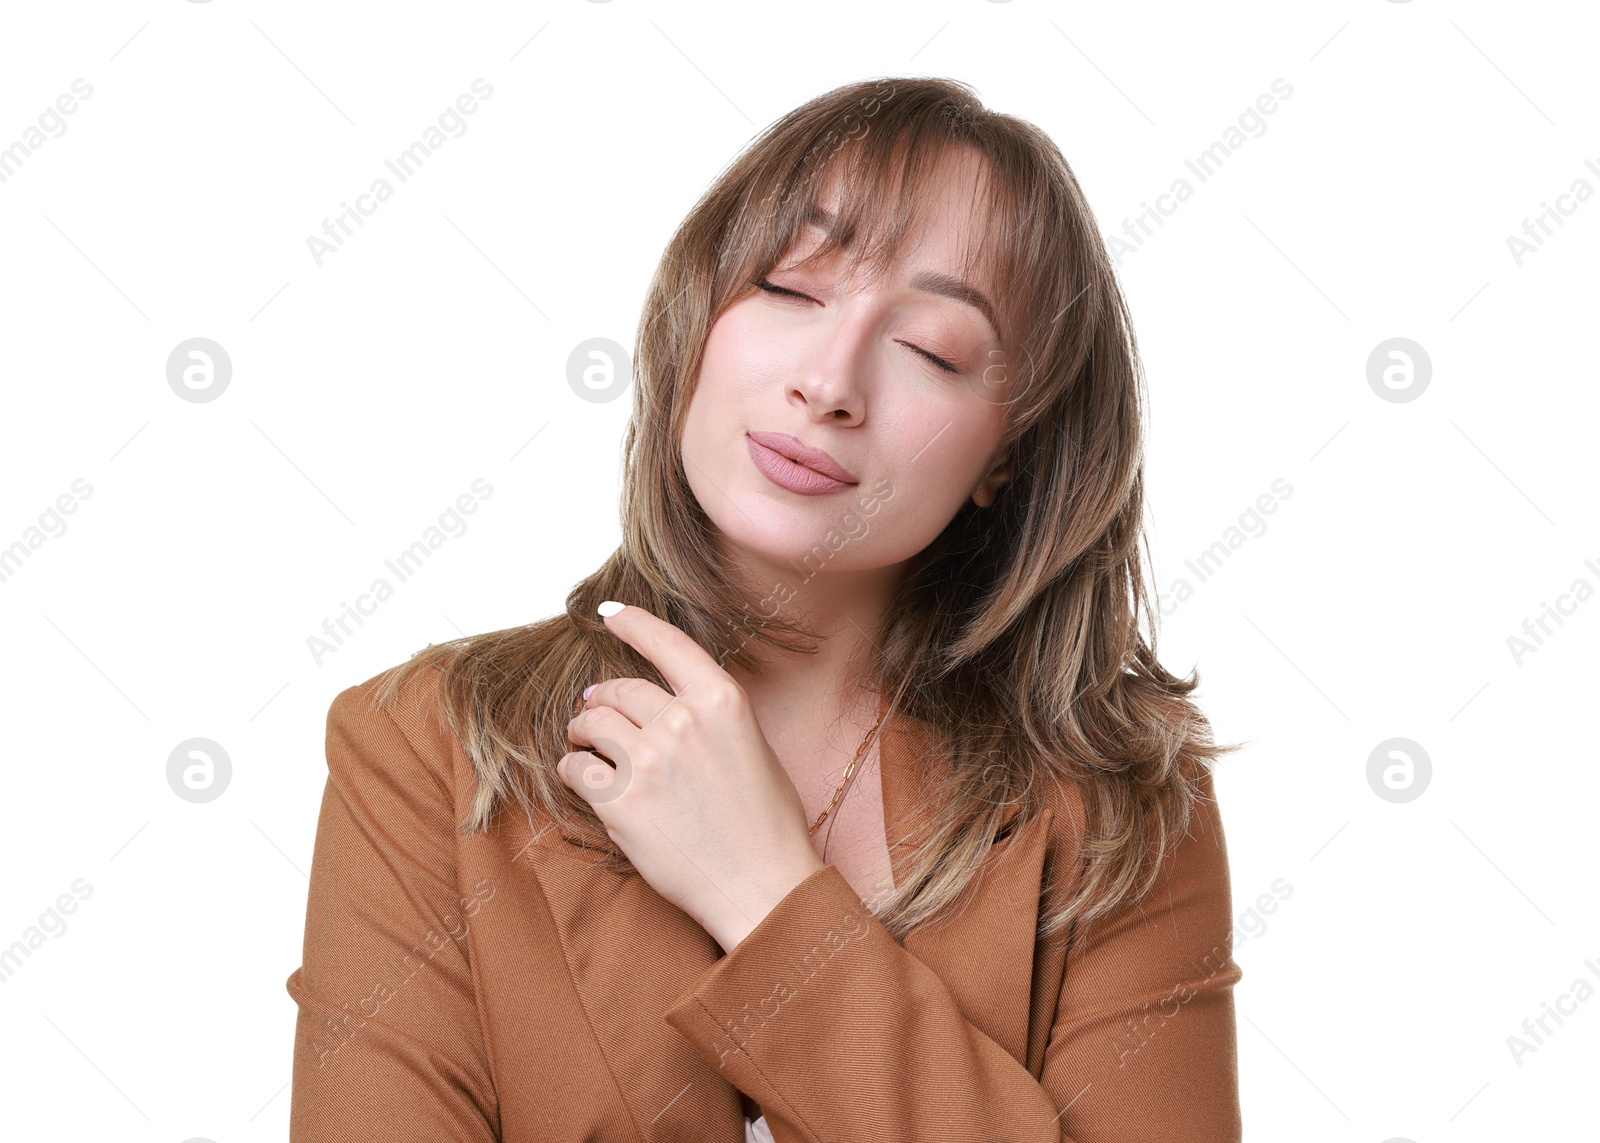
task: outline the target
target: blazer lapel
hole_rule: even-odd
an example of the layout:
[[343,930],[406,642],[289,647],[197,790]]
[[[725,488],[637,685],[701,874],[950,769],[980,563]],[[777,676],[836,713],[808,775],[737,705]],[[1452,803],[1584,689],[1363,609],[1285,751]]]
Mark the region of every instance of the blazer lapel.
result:
[[[660,1015],[722,956],[722,951],[703,929],[656,893],[636,872],[618,876],[595,864],[595,854],[561,836],[559,829],[549,825],[520,859],[532,867],[561,943],[561,951],[598,1049],[634,1124],[646,1139],[696,1139],[720,1125],[722,1134],[732,1138],[743,1119],[737,1093],[671,1029]],[[594,1107],[594,1138],[611,1137],[616,1132],[604,1108]]]
[[[709,934],[658,895],[637,873],[614,876],[595,863],[595,856],[549,824],[537,836],[510,814],[509,839],[519,867],[532,870],[560,942],[562,954],[595,1040],[634,1123],[646,1138],[672,1139],[735,1135],[742,1118],[737,1092],[659,1016],[724,955]],[[1035,925],[1050,814],[1050,810],[993,844],[991,859],[958,915],[912,929],[901,945],[943,979],[965,1017],[1023,1063],[1027,1064]],[[927,723],[902,715],[884,721],[878,748],[887,838],[896,885],[908,872],[907,828],[929,809],[918,785],[920,776],[943,758],[938,733]],[[596,1129],[614,1121],[603,1108],[594,1108]]]
[[[944,980],[964,1016],[1027,1067],[1038,906],[1053,810],[1047,807],[1023,826],[1012,828],[1018,809],[1014,806],[1005,817],[1001,839],[991,844],[991,857],[955,914],[912,928],[901,945]],[[909,873],[909,836],[912,825],[926,816],[933,806],[919,783],[929,767],[942,764],[947,751],[936,728],[922,720],[904,716],[886,721],[879,747],[881,779],[892,870],[897,887]]]

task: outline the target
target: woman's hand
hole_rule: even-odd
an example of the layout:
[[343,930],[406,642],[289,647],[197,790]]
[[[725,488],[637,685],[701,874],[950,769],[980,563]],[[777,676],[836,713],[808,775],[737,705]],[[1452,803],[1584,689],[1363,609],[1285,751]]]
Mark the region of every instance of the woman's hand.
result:
[[800,796],[763,735],[743,688],[682,630],[639,607],[627,606],[605,619],[607,627],[656,666],[676,694],[638,678],[605,679],[588,692],[585,708],[569,723],[569,739],[608,757],[615,768],[594,753],[575,750],[558,762],[559,777],[587,801],[641,876],[663,897],[701,925],[727,951],[731,951],[794,886],[824,864],[811,846]]

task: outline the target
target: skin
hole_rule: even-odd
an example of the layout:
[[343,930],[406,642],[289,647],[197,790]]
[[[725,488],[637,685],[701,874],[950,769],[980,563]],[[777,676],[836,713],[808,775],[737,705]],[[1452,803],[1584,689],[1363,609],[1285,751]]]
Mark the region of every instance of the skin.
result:
[[[803,615],[826,640],[816,656],[765,655],[760,675],[734,671],[768,727],[829,726],[841,715],[841,687],[881,619],[906,562],[936,538],[966,499],[988,508],[1012,471],[994,457],[1004,426],[1004,407],[985,393],[981,380],[996,333],[979,310],[961,301],[919,292],[909,281],[923,269],[955,273],[978,220],[974,198],[984,171],[978,153],[961,147],[948,154],[933,184],[929,210],[898,263],[876,281],[844,280],[845,265],[789,271],[822,237],[809,231],[767,277],[768,283],[804,293],[811,301],[754,290],[724,311],[711,330],[683,433],[682,454],[689,483],[754,601],[767,599],[781,583],[797,593],[784,607]],[[785,432],[828,452],[858,479],[858,487],[820,496],[803,496],[774,485],[752,463],[743,438],[748,430]],[[805,560],[831,528],[852,537],[807,581]],[[882,485],[894,492],[875,515],[845,525],[845,516]],[[859,730],[841,735],[849,752],[875,719],[876,709],[856,712]],[[916,346],[959,366],[960,375],[944,372],[910,347]],[[829,185],[817,199],[830,214],[837,206],[837,187]],[[972,283],[993,299],[993,284],[981,278]]]
[[[829,778],[846,761],[822,751],[773,749],[844,715],[843,687],[910,559],[936,538],[967,499],[988,508],[1012,474],[996,457],[1006,413],[979,382],[997,335],[978,308],[912,288],[912,276],[925,269],[960,274],[960,255],[976,228],[975,193],[984,172],[976,154],[962,148],[947,155],[932,185],[934,199],[899,261],[876,279],[839,265],[793,270],[816,236],[804,239],[765,280],[804,295],[801,299],[753,290],[730,306],[713,325],[684,429],[682,453],[690,484],[753,601],[788,583],[796,593],[789,601],[824,638],[818,655],[766,654],[761,675],[726,669],[678,628],[638,607],[627,606],[603,622],[662,671],[671,692],[640,679],[607,679],[593,688],[568,730],[576,749],[557,768],[564,781],[586,799],[645,880],[731,951],[796,885],[824,865],[806,828],[833,791]],[[857,478],[857,485],[821,496],[804,496],[772,483],[753,464],[743,437],[748,430],[786,432],[828,452]],[[853,535],[808,581],[796,571],[830,529]],[[841,519],[886,481],[893,494],[851,530]],[[919,348],[957,365],[949,373],[918,352]],[[875,701],[847,750],[876,719]],[[838,198],[825,188],[818,203],[831,212]],[[992,282],[972,282],[992,298]]]

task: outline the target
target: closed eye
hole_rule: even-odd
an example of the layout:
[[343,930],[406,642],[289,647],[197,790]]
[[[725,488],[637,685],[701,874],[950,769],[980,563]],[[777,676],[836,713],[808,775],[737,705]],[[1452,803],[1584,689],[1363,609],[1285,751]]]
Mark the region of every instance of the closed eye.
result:
[[[816,300],[797,291],[778,286],[765,279],[758,279],[753,284],[759,289],[770,294],[791,297],[808,301]],[[900,342],[908,348],[920,355],[945,372],[960,373],[959,369],[947,360],[908,342]]]
[[799,298],[807,300],[814,300],[805,295],[793,290],[777,286],[766,279],[759,279],[753,283],[760,289],[768,293]]

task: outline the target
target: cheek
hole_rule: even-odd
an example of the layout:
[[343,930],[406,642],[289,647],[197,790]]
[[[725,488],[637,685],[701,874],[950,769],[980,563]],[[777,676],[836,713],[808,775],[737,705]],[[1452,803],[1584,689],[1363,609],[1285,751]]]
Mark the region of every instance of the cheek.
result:
[[791,381],[796,357],[796,347],[781,327],[776,328],[749,308],[736,307],[719,321],[719,360],[724,371],[728,392],[766,393],[776,386],[780,391]]
[[771,385],[770,372],[762,370],[754,352],[764,344],[737,304],[718,319],[709,333],[683,426],[681,450],[687,481],[704,510],[714,517],[726,500],[727,491],[749,461],[740,438],[745,430],[756,426],[761,392]]
[[957,505],[985,473],[1004,428],[995,406],[979,399],[958,378],[939,390],[922,389],[915,400],[904,405],[893,436],[907,443],[898,469],[908,481],[942,502]]
[[708,388],[715,389],[721,386],[723,379],[735,373],[732,367],[736,354],[737,333],[726,314],[712,326],[702,356],[697,392]]
[[872,491],[883,499],[883,510],[877,518],[886,532],[895,537],[897,547],[909,547],[909,556],[937,536],[966,502],[989,466],[989,461],[1001,434],[992,407],[969,401],[927,399],[905,406],[883,437],[894,442],[896,455],[884,468],[887,474],[883,492]]
[[684,447],[687,452],[705,440],[711,429],[727,420],[732,414],[732,402],[738,379],[744,374],[740,354],[740,329],[724,315],[710,331],[702,357],[686,417],[684,433]]
[[760,329],[745,306],[737,304],[719,318],[710,331],[702,358],[696,396],[703,390],[708,394],[711,404],[725,409],[730,401],[758,393],[781,376],[780,368],[787,355],[768,331]]

